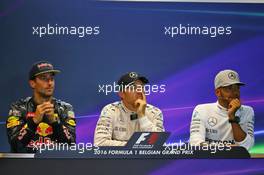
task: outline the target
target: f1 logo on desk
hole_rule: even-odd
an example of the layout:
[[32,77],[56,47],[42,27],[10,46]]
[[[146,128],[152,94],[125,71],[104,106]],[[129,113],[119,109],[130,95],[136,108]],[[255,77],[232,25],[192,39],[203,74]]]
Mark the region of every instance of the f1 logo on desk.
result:
[[153,148],[153,147],[158,140],[159,138],[159,134],[154,132],[155,133],[141,133],[140,137],[137,140],[133,146],[133,148],[138,148],[149,149]]
[[[149,144],[153,144],[152,145],[157,141],[159,136],[158,135],[157,133],[151,133],[151,136],[150,133],[142,133],[138,140],[137,139],[136,144],[140,144],[142,142],[147,140],[148,145]],[[148,136],[150,137],[147,137]]]
[[162,149],[163,146],[170,134],[169,132],[134,132],[134,133],[128,141],[127,145],[126,143],[126,148],[131,149]]

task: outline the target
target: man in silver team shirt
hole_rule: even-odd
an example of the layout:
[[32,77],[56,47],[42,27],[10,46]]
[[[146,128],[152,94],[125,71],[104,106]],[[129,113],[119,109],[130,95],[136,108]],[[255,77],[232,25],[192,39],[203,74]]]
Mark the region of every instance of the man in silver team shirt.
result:
[[140,75],[135,72],[130,72],[120,77],[118,83],[120,90],[118,94],[121,100],[117,102],[112,103],[105,106],[102,111],[95,130],[94,140],[94,144],[98,146],[124,146],[133,134],[135,132],[145,131],[148,132],[164,132],[163,121],[163,116],[161,110],[147,103],[143,86],[148,83],[148,79]]
[[215,78],[215,93],[217,97],[217,102],[205,104],[197,105],[194,110],[192,115],[192,119],[190,129],[190,144],[195,145],[203,143],[222,143],[241,146],[249,150],[254,144],[254,111],[252,107],[244,105],[241,105],[240,94],[240,86],[246,85],[240,81],[238,73],[232,70],[223,70],[218,73]]

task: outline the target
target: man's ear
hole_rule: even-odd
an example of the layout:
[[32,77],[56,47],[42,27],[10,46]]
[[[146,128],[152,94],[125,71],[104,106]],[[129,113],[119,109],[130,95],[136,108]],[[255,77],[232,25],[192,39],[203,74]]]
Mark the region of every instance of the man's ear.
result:
[[215,94],[218,98],[219,97],[221,96],[221,92],[220,88],[216,88],[218,89],[215,89]]
[[33,80],[29,80],[29,84],[32,89],[36,88],[35,87],[35,81]]

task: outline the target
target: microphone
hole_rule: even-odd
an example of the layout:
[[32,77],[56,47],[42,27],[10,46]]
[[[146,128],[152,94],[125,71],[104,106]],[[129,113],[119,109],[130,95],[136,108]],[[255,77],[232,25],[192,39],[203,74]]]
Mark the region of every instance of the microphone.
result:
[[130,116],[130,120],[132,121],[138,119],[138,117],[137,113],[132,113]]

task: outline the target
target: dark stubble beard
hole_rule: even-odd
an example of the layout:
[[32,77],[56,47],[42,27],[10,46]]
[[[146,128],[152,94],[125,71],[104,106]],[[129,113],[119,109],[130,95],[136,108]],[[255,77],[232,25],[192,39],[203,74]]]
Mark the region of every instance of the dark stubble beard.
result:
[[49,101],[50,99],[53,95],[53,92],[51,95],[47,95],[45,92],[45,90],[41,90],[39,93],[40,95],[44,100],[45,101]]
[[224,103],[226,108],[228,108],[229,104],[232,100],[236,98],[240,100],[240,97],[238,96],[239,97],[229,98],[226,97],[225,99],[222,93],[221,91],[220,94],[220,100]]

